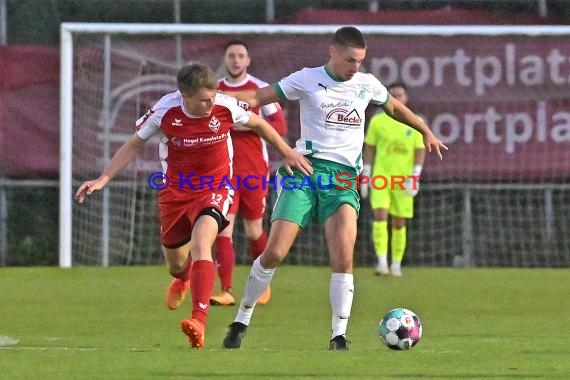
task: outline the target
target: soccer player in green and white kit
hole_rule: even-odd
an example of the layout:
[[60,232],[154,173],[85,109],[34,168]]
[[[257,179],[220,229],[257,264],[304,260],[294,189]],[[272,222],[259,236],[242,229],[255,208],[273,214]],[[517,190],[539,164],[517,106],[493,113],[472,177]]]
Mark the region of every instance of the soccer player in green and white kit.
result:
[[[386,88],[371,74],[366,74],[358,71],[366,55],[366,42],[360,31],[353,27],[342,27],[336,31],[329,49],[330,59],[326,65],[313,68],[305,68],[282,79],[278,83],[252,91],[232,94],[243,100],[247,101],[252,108],[282,100],[299,101],[301,133],[295,149],[308,157],[312,164],[313,172],[308,179],[297,171],[295,179],[287,178],[287,187],[280,190],[271,218],[272,224],[266,249],[253,263],[237,314],[223,342],[225,348],[239,348],[251,319],[257,300],[269,284],[276,268],[287,255],[301,228],[305,227],[313,217],[323,225],[329,253],[332,272],[329,291],[332,314],[332,331],[329,348],[333,350],[348,350],[346,335],[354,294],[353,269],[353,256],[357,230],[357,218],[360,206],[355,177],[359,174],[362,168],[361,154],[364,137],[364,121],[365,109],[370,102],[381,105],[389,115],[421,132],[428,150],[434,149],[441,159],[440,148],[447,148],[417,116],[401,103],[390,96]],[[350,173],[352,187],[348,187],[345,182],[335,187],[340,174]]]
[[[381,188],[376,188],[369,183],[360,188],[362,198],[367,198],[370,189],[370,202],[373,214],[372,237],[378,262],[376,266],[376,274],[383,275],[391,274],[398,277],[402,276],[401,265],[406,245],[406,219],[413,218],[413,201],[419,190],[419,184],[417,180],[421,173],[425,157],[425,150],[421,134],[408,126],[393,119],[385,113],[380,113],[372,116],[365,138],[363,175],[370,176],[372,171],[372,178],[379,176],[389,179],[407,177],[403,190],[398,186],[382,186],[386,184],[379,180]],[[407,104],[408,99],[406,87],[400,83],[395,83],[388,86],[389,91],[392,96],[403,104]],[[388,214],[391,218],[391,264],[389,270],[387,257],[388,249]],[[388,185],[393,181],[388,180]]]

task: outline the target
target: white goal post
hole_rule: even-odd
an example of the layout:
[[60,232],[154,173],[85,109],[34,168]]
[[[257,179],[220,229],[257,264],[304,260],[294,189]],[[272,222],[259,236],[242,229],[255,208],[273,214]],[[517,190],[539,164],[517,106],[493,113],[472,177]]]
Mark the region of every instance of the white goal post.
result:
[[[457,265],[567,266],[570,259],[569,226],[570,140],[570,26],[458,26],[356,25],[367,36],[368,52],[364,66],[384,83],[401,80],[409,87],[413,104],[452,148],[442,164],[429,159],[425,171],[426,183],[417,199],[419,222],[413,221],[411,235],[421,242],[409,244],[408,250],[426,250],[415,262],[413,251],[409,253],[410,261],[419,265],[449,265],[450,259]],[[219,61],[223,44],[233,38],[243,38],[250,42],[253,56],[252,73],[270,82],[304,66],[315,66],[325,63],[328,57],[326,47],[331,35],[342,25],[137,24],[62,23],[61,30],[60,137],[60,203],[59,266],[67,269],[75,263],[105,265],[154,262],[154,258],[133,259],[134,246],[149,242],[132,242],[132,235],[149,235],[149,230],[135,231],[139,219],[152,219],[150,205],[140,210],[136,198],[153,198],[144,189],[145,160],[116,181],[117,192],[124,191],[120,205],[112,205],[110,188],[100,193],[100,205],[74,216],[73,194],[80,181],[97,175],[125,135],[125,131],[113,131],[126,101],[136,103],[136,112],[128,116],[132,124],[153,96],[174,86],[174,74],[182,62],[201,61],[213,66]],[[370,214],[363,205],[359,226],[361,257],[356,262],[364,266],[373,258],[369,241]],[[306,258],[316,246],[309,245],[291,262],[323,264],[328,259],[320,253],[318,259]],[[123,248],[112,247],[112,238],[125,244],[128,258],[113,259],[109,257]],[[91,226],[97,224],[97,234],[88,242],[74,244],[74,239],[86,240]],[[499,228],[498,244],[493,241],[493,223],[508,224],[506,229]],[[94,135],[77,135],[83,129],[91,129],[89,122],[101,130]],[[82,147],[86,140],[102,146],[101,150]],[[129,231],[130,237],[110,236],[118,230]],[[323,235],[317,226],[303,233]],[[74,234],[78,223],[85,223],[81,235]],[[131,73],[138,70],[145,75],[133,81]],[[289,122],[294,124],[295,110],[289,112]],[[313,244],[324,246],[320,236]],[[529,227],[529,241],[522,236]],[[508,253],[515,250],[529,251],[525,253]],[[163,43],[167,38],[171,41],[166,48]]]

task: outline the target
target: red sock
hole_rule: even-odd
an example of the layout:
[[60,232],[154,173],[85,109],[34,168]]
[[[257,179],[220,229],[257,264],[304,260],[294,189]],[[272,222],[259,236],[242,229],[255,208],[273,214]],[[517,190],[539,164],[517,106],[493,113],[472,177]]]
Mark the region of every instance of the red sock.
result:
[[250,253],[253,259],[255,259],[262,254],[267,244],[268,239],[267,235],[264,230],[261,235],[256,239],[258,240],[250,240],[249,243]]
[[232,280],[233,270],[235,263],[235,252],[232,239],[230,237],[218,236],[216,240],[216,257],[217,269],[221,284],[222,291],[232,288]]
[[179,279],[183,281],[188,281],[186,280],[190,279],[190,275],[192,268],[192,261],[190,255],[188,255],[187,263],[185,269],[180,273],[172,275],[174,277]]
[[204,260],[199,260],[192,264],[191,278],[192,310],[191,314],[193,319],[197,319],[206,325],[208,309],[214,286],[215,280],[215,266],[212,261]]

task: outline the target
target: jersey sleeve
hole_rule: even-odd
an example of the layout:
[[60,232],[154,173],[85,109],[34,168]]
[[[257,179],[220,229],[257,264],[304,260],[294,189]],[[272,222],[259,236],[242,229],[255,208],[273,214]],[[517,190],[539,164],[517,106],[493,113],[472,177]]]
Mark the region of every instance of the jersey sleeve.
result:
[[161,120],[163,116],[166,111],[166,106],[164,98],[163,98],[154,105],[140,118],[136,122],[137,134],[140,138],[144,140],[148,140],[157,133],[159,132],[160,128]]
[[372,93],[373,91],[371,102],[376,105],[382,106],[389,102],[390,97],[389,93],[386,87],[375,77],[371,74],[367,74],[371,78],[372,86]]
[[270,111],[275,111],[270,113],[265,113],[265,105],[262,109],[262,115],[265,120],[282,136],[287,135],[288,129],[286,120],[285,115],[279,104],[280,103],[272,103],[267,106],[273,106]]
[[233,97],[226,95],[218,93],[217,96],[216,101],[228,108],[232,116],[232,121],[236,124],[241,125],[245,124],[249,121],[251,113],[248,109],[247,103],[240,101]]
[[302,98],[305,92],[304,85],[303,86],[304,78],[304,69],[293,73],[283,78],[274,85],[274,87],[279,97],[284,100],[298,100]]
[[271,103],[261,107],[261,116],[265,118],[266,118],[276,113],[281,111],[281,106],[277,103]]

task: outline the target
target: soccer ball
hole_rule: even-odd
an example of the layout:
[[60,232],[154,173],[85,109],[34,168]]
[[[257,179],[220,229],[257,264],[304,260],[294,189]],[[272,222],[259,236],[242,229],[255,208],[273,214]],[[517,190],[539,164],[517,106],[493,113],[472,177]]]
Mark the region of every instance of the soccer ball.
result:
[[396,308],[387,312],[382,318],[379,324],[379,334],[382,341],[388,348],[395,350],[408,350],[417,344],[421,338],[422,334],[422,326],[419,317],[413,312],[404,308]]

